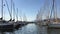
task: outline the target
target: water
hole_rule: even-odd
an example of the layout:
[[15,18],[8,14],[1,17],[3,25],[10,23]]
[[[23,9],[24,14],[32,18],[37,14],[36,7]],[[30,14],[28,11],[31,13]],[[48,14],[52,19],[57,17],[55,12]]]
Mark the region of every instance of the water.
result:
[[[47,30],[47,26],[42,26],[44,27],[34,24],[30,23],[32,24],[29,24],[25,26],[24,26],[21,28],[20,28],[17,30],[13,32],[5,32],[5,34],[60,34],[60,29],[51,29]],[[48,30],[49,33],[47,33]]]
[[[39,34],[39,26],[35,24],[29,24],[21,28],[20,27],[18,31],[17,29],[14,33],[15,34]],[[6,34],[11,34],[8,32],[6,32]]]
[[14,32],[17,34],[38,34],[38,29],[37,25],[33,24],[29,24],[25,26],[20,29],[20,30]]

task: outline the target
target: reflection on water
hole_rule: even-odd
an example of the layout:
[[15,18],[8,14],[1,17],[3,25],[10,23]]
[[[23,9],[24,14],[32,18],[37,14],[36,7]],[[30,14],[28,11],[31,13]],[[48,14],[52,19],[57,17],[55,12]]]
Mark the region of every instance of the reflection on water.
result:
[[39,27],[35,24],[29,24],[25,26],[14,32],[14,34],[38,34],[39,32]]
[[20,29],[20,30],[14,32],[17,34],[38,34],[38,29],[37,25],[33,24],[29,24],[25,26]]

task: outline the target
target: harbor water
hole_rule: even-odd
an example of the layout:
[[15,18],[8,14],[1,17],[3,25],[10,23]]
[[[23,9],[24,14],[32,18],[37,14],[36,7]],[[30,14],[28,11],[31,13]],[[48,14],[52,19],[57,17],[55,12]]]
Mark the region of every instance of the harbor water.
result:
[[37,25],[33,23],[34,24],[30,23],[32,24],[28,24],[24,26],[13,32],[5,32],[5,34],[12,34],[10,33],[15,34],[39,34],[40,32],[40,27]]

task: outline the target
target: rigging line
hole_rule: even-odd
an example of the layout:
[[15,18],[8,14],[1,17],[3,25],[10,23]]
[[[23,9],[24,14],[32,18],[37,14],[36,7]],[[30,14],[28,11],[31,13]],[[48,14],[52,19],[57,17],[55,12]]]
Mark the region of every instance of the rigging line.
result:
[[10,11],[9,8],[7,1],[5,0],[5,1],[7,5],[8,11],[11,19],[12,16]]

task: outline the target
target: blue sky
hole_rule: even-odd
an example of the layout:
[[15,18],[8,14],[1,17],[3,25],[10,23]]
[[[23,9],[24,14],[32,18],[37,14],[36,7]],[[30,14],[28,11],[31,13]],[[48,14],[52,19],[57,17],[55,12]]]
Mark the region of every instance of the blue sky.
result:
[[[40,10],[41,7],[44,5],[44,3],[46,0],[13,0],[15,4],[15,8],[18,8],[18,10],[19,12],[18,13],[19,14],[19,20],[20,20],[20,16],[23,17],[24,14],[26,15],[28,21],[32,21],[36,19],[36,15],[38,13],[38,10]],[[10,17],[9,17],[9,14],[6,6],[4,7],[4,12],[5,12],[5,19],[9,19]],[[58,13],[59,14],[59,12],[60,12],[59,9],[60,9],[59,5],[60,6],[59,2],[60,3],[60,0],[56,0],[56,3],[57,3]],[[8,1],[9,8],[12,8],[10,6],[11,5],[11,2],[10,2],[11,0],[7,0]],[[4,0],[4,4],[5,4],[5,0]],[[1,7],[1,3],[0,3],[0,7]],[[1,10],[0,10],[0,14],[1,14]],[[51,2],[51,0],[49,0]],[[0,1],[1,2],[1,0]],[[1,8],[0,8],[1,9]],[[1,16],[1,15],[0,15]]]

